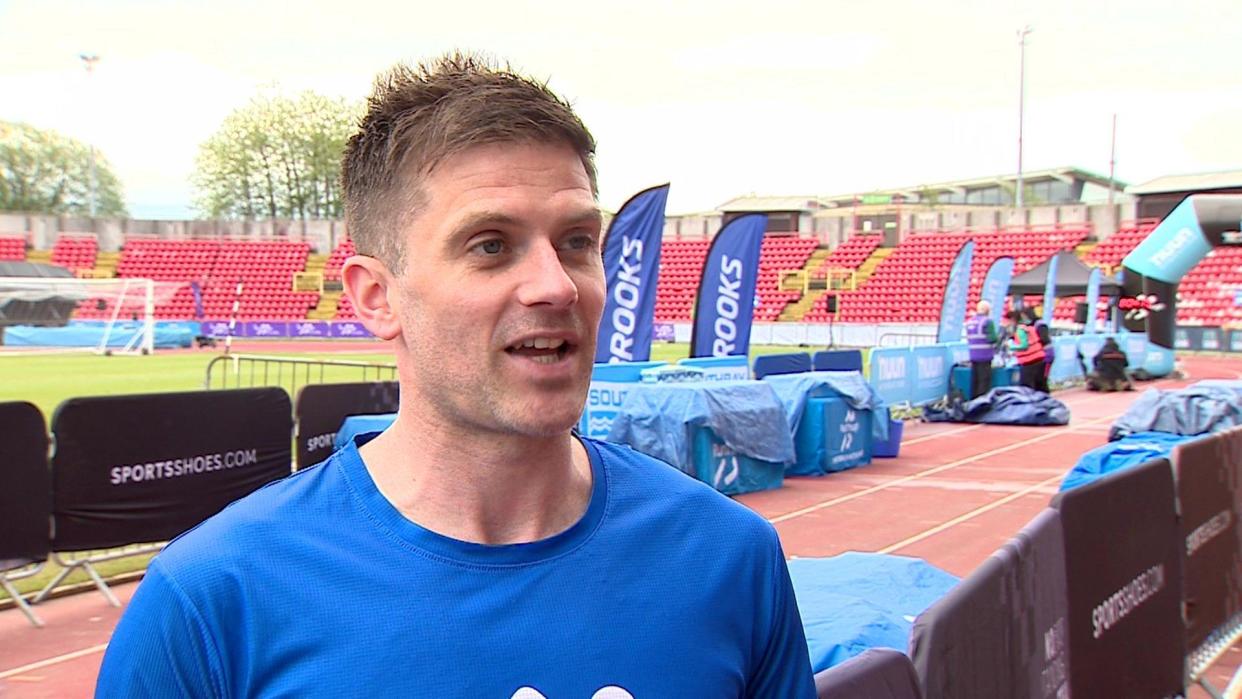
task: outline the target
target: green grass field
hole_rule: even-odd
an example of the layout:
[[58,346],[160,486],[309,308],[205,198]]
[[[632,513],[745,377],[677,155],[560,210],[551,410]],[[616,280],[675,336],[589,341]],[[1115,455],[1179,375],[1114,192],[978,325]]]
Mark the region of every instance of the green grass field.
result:
[[[30,354],[0,354],[0,401],[27,401],[36,405],[49,422],[60,402],[77,397],[203,390],[208,366],[221,353],[206,351],[156,353],[150,356],[102,356],[86,353],[34,355]],[[308,344],[305,351],[296,353],[264,353],[265,356],[388,364],[393,360],[391,353],[380,352],[345,354],[316,352],[314,345]],[[264,381],[260,369],[255,369],[260,374],[252,377],[244,369],[241,378],[244,386],[253,377],[259,385],[280,385],[293,392],[297,385],[319,381],[320,373],[315,370],[309,378],[299,372],[296,384],[286,368],[278,378],[273,372]],[[150,556],[142,555],[105,562],[97,567],[105,577],[144,569]],[[685,343],[654,343],[651,359],[674,362],[688,356],[689,346]],[[51,560],[38,576],[16,581],[15,586],[23,595],[37,591],[60,570]],[[357,368],[337,367],[323,371],[322,379],[329,382],[360,381],[363,373]],[[751,346],[750,360],[759,355],[809,350],[788,346]],[[228,367],[220,362],[213,371],[213,386],[220,387],[220,372]],[[76,572],[64,584],[78,583],[88,579],[84,573]],[[236,385],[236,379],[230,379],[230,386]]]
[[[164,352],[149,356],[99,356],[94,354],[0,355],[0,401],[22,400],[35,404],[49,421],[57,405],[66,399],[77,397],[200,390],[204,388],[207,366],[220,353],[196,351],[192,352]],[[312,344],[305,352],[263,354],[301,359],[322,359],[332,361],[352,361],[387,364],[392,362],[392,355],[384,352],[374,353],[338,354],[316,353]],[[675,361],[688,356],[689,346],[684,343],[655,343],[652,349],[653,360]],[[329,382],[362,381],[360,369],[335,368],[325,372],[324,379]],[[751,346],[751,360],[757,355],[807,350],[785,346]],[[268,383],[279,383],[289,389],[293,388],[292,378],[286,368],[278,381],[272,368]],[[218,364],[213,374],[215,387],[220,387],[220,371],[227,368]],[[297,386],[308,382],[300,371],[296,378]],[[251,378],[246,370],[242,370],[243,385]],[[319,371],[313,371],[310,380],[319,381]]]

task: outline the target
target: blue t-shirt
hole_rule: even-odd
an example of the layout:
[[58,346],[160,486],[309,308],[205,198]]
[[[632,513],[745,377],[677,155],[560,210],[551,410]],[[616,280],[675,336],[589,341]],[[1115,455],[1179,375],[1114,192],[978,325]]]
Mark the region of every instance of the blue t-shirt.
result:
[[749,510],[663,463],[620,446],[584,439],[594,474],[593,493],[583,518],[563,533],[532,543],[489,547],[450,539],[411,523],[377,490],[353,442],[320,465],[264,487],[174,541],[153,561],[120,622],[105,655],[96,694],[105,697],[389,696],[518,699],[662,699],[668,697],[815,697],[808,651],[781,547],[773,527]]

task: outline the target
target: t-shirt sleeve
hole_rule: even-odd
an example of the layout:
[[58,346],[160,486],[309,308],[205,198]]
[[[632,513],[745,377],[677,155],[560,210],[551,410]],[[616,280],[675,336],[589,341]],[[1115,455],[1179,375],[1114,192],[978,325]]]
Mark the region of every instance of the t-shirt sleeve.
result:
[[783,552],[778,541],[774,546],[773,572],[772,577],[771,631],[758,668],[748,684],[747,697],[751,699],[814,699],[816,694],[806,638]]
[[105,653],[95,691],[96,698],[127,697],[184,697],[193,699],[225,696],[216,649],[198,612],[180,587],[161,569],[158,559],[152,562],[114,632]]

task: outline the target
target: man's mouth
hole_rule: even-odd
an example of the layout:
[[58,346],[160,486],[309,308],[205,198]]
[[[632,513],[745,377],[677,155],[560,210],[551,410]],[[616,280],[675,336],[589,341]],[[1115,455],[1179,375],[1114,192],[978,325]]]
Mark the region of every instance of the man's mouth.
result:
[[575,346],[571,343],[559,338],[541,337],[534,337],[508,347],[504,350],[512,355],[522,357],[541,364],[552,364],[564,359]]

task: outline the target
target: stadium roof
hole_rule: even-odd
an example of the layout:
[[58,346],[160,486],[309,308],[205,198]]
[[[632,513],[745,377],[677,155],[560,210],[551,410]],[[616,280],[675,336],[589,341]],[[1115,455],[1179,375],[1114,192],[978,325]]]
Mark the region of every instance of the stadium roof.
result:
[[1127,194],[1136,195],[1142,195],[1175,192],[1186,192],[1232,188],[1242,188],[1242,170],[1166,176],[1157,178],[1141,184],[1131,186],[1125,190]]
[[[821,197],[829,207],[847,205],[851,205],[856,197],[868,194],[899,194],[910,200],[917,200],[920,194],[927,192],[959,192],[1002,184],[1016,187],[1017,173],[1011,172],[987,177],[932,183],[925,183],[904,187],[874,190],[869,193],[854,193],[834,195]],[[1024,184],[1028,186],[1035,182],[1046,180],[1058,180],[1066,182],[1080,181],[1107,187],[1110,182],[1108,177],[1080,168],[1068,166],[1022,173]],[[1113,179],[1112,186],[1119,190],[1126,188],[1126,183]]]
[[764,196],[748,195],[735,198],[717,207],[720,212],[760,212],[783,211],[798,211],[809,212],[818,210],[830,205],[815,196]]

